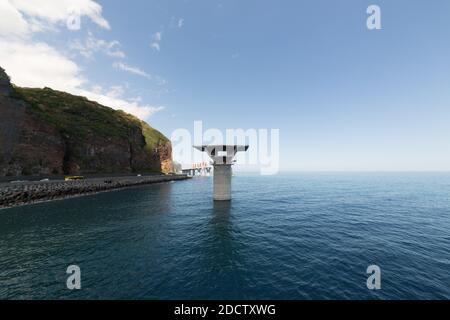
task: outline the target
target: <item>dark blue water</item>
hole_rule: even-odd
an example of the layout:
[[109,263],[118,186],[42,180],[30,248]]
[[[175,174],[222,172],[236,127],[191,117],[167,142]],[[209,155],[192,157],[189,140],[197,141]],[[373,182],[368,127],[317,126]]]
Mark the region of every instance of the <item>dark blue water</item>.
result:
[[[274,175],[274,177],[236,176],[233,182],[234,198],[231,203],[212,203],[211,178],[199,178],[188,181],[156,185],[0,211],[0,298],[96,298],[195,299],[450,299],[450,174],[322,174]],[[82,290],[72,292],[66,288],[66,267],[72,264],[80,265]],[[381,290],[371,292],[366,285],[366,268],[373,263],[381,267]]]

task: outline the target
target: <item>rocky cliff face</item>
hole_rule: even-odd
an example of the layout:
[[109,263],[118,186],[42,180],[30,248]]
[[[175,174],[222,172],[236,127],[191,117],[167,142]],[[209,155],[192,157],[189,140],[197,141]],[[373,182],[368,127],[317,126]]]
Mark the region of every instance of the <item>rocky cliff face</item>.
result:
[[124,173],[167,172],[172,170],[172,158],[170,141],[157,131],[138,119],[121,111],[117,111],[80,97],[48,89],[30,89],[13,87],[3,69],[0,68],[0,176],[105,173]]
[[12,87],[10,81],[10,79],[3,68],[0,67],[0,96],[6,96],[10,95],[12,91]]
[[164,172],[172,172],[174,168],[173,169],[172,152],[172,147],[170,142],[168,141],[164,141],[166,142],[161,142],[158,144],[157,151],[157,156],[161,165],[161,170]]

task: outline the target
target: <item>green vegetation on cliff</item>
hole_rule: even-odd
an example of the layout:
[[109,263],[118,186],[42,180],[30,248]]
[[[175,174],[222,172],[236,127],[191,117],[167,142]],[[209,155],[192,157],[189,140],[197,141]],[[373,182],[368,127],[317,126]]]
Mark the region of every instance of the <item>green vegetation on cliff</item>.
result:
[[143,121],[125,112],[107,107],[83,97],[47,88],[41,89],[16,87],[12,85],[7,74],[0,67],[0,176],[45,175],[62,175],[109,174],[170,172],[172,168],[172,150],[170,141],[163,135]]
[[159,144],[168,142],[168,139],[158,131],[151,127],[146,123],[131,115],[122,111],[103,106],[84,97],[76,96],[63,92],[53,90],[49,88],[39,89],[14,87],[14,97],[26,101],[31,107],[33,113],[43,120],[57,127],[62,134],[74,140],[83,140],[92,135],[103,137],[116,138],[128,138],[131,131],[140,130],[144,136],[149,150],[156,148]]

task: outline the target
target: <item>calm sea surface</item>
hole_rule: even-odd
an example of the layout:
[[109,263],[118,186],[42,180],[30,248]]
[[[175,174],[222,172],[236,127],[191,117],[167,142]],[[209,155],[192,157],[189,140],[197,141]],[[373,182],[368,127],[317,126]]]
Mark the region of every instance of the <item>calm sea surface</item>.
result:
[[[278,176],[236,175],[233,181],[233,201],[229,203],[212,203],[212,178],[196,178],[189,181],[161,184],[5,210],[0,210],[0,298],[17,299],[29,298],[144,299],[450,299],[450,174],[321,173],[317,174],[283,174]],[[366,268],[373,263],[381,267],[381,290],[369,291],[366,285]],[[81,268],[81,290],[71,291],[66,288],[66,268],[73,263]]]

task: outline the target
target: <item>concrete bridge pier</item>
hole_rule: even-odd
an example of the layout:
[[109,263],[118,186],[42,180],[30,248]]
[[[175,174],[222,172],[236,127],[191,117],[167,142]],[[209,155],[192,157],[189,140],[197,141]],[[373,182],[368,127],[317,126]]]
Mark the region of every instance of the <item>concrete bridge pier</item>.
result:
[[193,146],[198,150],[207,153],[209,157],[213,160],[212,164],[214,168],[213,186],[214,192],[213,199],[216,201],[227,201],[231,200],[231,190],[232,166],[235,161],[233,160],[237,153],[238,152],[244,152],[248,150],[249,146],[247,145],[205,145],[201,146]]
[[231,164],[219,164],[214,166],[213,187],[214,191],[213,198],[217,201],[226,201],[231,200],[231,188],[232,168]]

